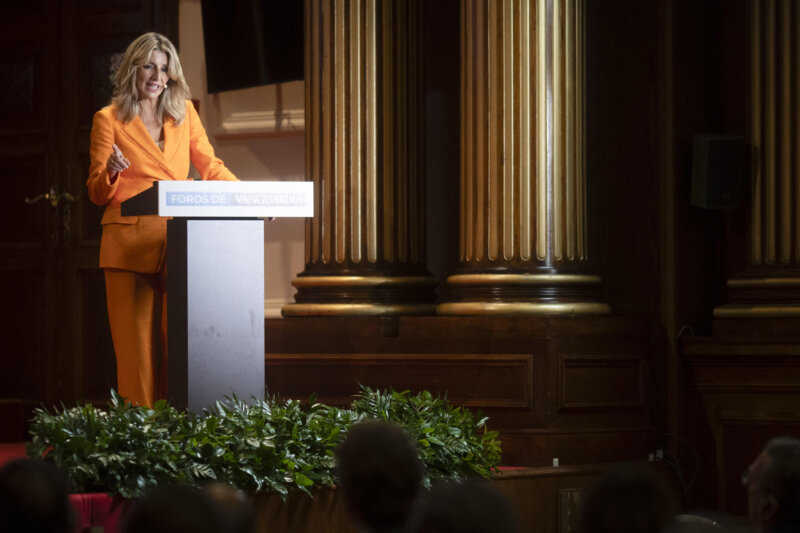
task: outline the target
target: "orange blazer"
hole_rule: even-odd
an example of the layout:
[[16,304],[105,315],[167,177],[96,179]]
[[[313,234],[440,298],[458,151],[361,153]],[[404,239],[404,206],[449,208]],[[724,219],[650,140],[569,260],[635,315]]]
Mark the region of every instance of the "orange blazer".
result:
[[[233,180],[237,179],[216,156],[192,103],[187,100],[185,120],[178,126],[169,118],[163,125],[164,147],[163,152],[153,140],[138,116],[127,125],[119,121],[112,106],[105,107],[94,115],[90,150],[90,170],[87,185],[90,200],[97,205],[107,205],[102,221],[103,229],[100,252],[100,267],[151,273],[157,272],[162,264],[166,247],[166,218],[155,216],[139,216],[121,217],[120,203],[151,187],[154,180],[186,180],[192,162],[203,180]],[[130,167],[118,174],[117,179],[111,183],[105,166],[114,143],[130,162]]]

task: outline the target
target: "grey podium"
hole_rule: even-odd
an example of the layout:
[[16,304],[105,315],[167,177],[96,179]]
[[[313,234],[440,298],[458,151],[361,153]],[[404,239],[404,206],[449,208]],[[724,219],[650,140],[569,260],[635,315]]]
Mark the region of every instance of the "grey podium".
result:
[[155,181],[153,187],[122,203],[122,216],[151,215],[171,217],[167,224],[167,305],[168,399],[174,407],[199,413],[227,396],[235,395],[244,400],[264,398],[264,217],[313,217],[313,184],[308,182],[265,181]]

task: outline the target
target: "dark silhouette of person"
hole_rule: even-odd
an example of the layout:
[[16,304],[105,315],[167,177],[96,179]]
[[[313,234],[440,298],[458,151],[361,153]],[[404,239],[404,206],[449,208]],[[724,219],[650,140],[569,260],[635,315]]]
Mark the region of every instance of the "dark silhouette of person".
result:
[[0,532],[53,533],[71,533],[74,526],[74,512],[69,499],[66,477],[57,466],[39,459],[18,459],[9,462],[0,469]]
[[748,514],[755,527],[762,532],[780,533],[800,531],[800,439],[785,437],[779,437],[771,440],[757,457],[743,477],[743,484],[747,487],[748,501]]
[[211,483],[203,487],[203,491],[213,499],[222,519],[224,533],[251,533],[255,526],[255,513],[251,499],[246,493],[234,487],[220,483]]
[[616,466],[596,479],[582,496],[580,506],[579,533],[657,533],[671,523],[675,515],[675,502],[665,482],[648,464],[631,463]]
[[522,530],[517,512],[509,499],[487,480],[481,479],[472,479],[462,482],[452,481],[436,485],[425,500],[421,501],[409,524],[408,533],[521,533]]
[[336,470],[349,514],[356,525],[366,531],[379,532],[402,531],[404,527],[420,487],[425,467],[419,458],[416,446],[404,429],[394,425],[376,421],[368,421],[354,425],[348,432],[344,441],[336,450]]
[[223,518],[213,498],[208,494],[196,488],[183,486],[168,486],[150,491],[133,504],[122,520],[121,533],[219,533],[223,531]]

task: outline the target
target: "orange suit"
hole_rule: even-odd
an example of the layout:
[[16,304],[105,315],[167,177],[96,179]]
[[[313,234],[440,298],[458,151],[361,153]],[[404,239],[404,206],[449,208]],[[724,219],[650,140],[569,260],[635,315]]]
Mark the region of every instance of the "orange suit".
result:
[[[165,396],[166,360],[156,361],[157,353],[153,342],[156,299],[160,300],[162,318],[161,329],[162,346],[166,347],[166,219],[156,216],[120,216],[120,203],[151,187],[154,180],[186,180],[192,162],[204,180],[237,180],[216,156],[191,101],[186,101],[186,118],[177,126],[172,119],[166,119],[163,126],[163,152],[155,143],[138,116],[127,125],[118,120],[113,106],[108,106],[95,113],[91,135],[90,170],[87,185],[90,200],[97,205],[107,205],[101,223],[103,227],[99,266],[105,270],[108,315],[117,361],[118,389],[121,395],[136,403],[152,406],[156,398]],[[115,143],[131,164],[112,183],[107,172],[106,163]]]

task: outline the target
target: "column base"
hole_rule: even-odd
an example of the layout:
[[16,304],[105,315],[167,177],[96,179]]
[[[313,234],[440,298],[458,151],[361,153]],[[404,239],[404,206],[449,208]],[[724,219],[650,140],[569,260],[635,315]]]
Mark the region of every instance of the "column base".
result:
[[597,297],[601,280],[598,276],[578,274],[460,274],[450,276],[446,282],[452,287],[453,301],[440,304],[437,308],[438,315],[607,315],[611,311],[609,306]]
[[300,276],[291,283],[298,289],[294,303],[281,308],[281,312],[284,317],[338,316],[401,316],[436,315],[435,296],[435,279],[431,276],[343,276]]
[[715,308],[713,314],[715,318],[787,318],[800,317],[800,276],[793,275],[785,276],[754,276],[750,275],[733,278],[728,281],[729,303]]
[[436,304],[412,305],[359,304],[303,304],[295,303],[282,307],[281,312],[282,316],[289,317],[334,316],[413,316],[436,315]]
[[714,309],[713,314],[714,318],[789,318],[800,317],[800,304],[770,304],[740,305],[730,304],[718,307]]

